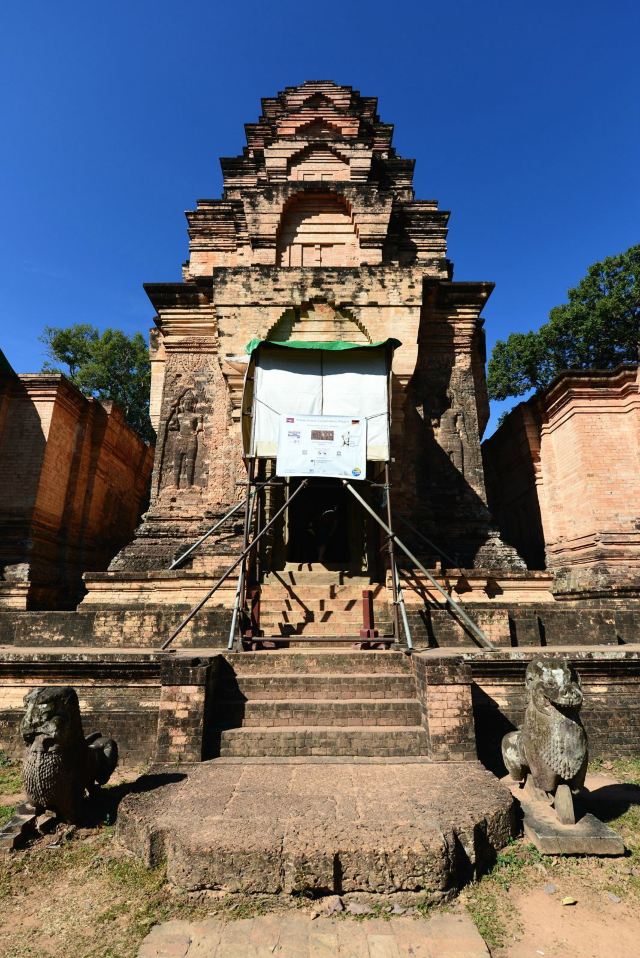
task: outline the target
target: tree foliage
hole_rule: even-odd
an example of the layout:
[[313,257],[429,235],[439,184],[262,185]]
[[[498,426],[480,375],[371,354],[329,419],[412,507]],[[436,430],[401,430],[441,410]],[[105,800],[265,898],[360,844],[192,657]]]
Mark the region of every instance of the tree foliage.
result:
[[[42,372],[62,372],[86,395],[102,400],[113,400],[121,407],[127,422],[144,439],[153,442],[155,438],[149,417],[150,367],[147,344],[140,332],[129,336],[119,330],[108,328],[101,335],[98,329],[88,324],[76,324],[66,328],[46,327],[41,338],[53,363],[46,361]],[[59,368],[55,363],[63,363],[65,368]]]
[[640,244],[619,255],[594,264],[577,286],[568,291],[568,302],[551,310],[548,321],[537,331],[511,334],[506,341],[497,341],[488,366],[488,386],[490,398],[498,400],[522,395],[531,389],[544,388],[563,369],[612,368],[620,362],[637,362],[640,337]]

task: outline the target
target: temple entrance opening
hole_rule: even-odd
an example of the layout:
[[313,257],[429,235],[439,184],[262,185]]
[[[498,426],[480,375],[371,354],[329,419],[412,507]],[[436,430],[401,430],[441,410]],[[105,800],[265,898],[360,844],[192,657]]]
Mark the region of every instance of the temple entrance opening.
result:
[[[350,497],[343,486],[337,486],[335,481],[319,479],[304,489],[292,503],[289,512],[289,538],[287,558],[290,562],[310,564],[315,563],[348,567],[352,553],[356,547],[350,527],[352,523]],[[302,480],[293,479],[291,492]]]
[[[293,498],[281,522],[277,523],[273,538],[267,541],[262,551],[261,567],[264,574],[299,567],[299,571],[322,568],[352,576],[365,576],[373,581],[384,575],[384,554],[378,528],[362,507],[337,480],[329,478],[315,478]],[[265,514],[265,522],[302,483],[302,479],[291,477],[285,487],[275,490]],[[372,497],[369,489],[362,490],[369,502]]]

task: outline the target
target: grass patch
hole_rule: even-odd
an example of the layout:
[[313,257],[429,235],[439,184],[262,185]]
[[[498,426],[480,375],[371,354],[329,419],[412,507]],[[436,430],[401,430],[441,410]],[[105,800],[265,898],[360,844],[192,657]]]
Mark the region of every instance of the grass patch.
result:
[[621,782],[629,784],[640,785],[640,759],[636,758],[619,758],[610,760],[598,759],[590,760],[589,767],[590,772],[596,774],[605,774],[610,776]]
[[504,945],[509,934],[513,934],[513,916],[508,914],[508,901],[487,883],[483,885],[484,879],[465,894],[465,904],[482,938],[490,949],[500,948]]
[[7,823],[11,818],[15,812],[15,806],[0,805],[0,827]]
[[531,874],[531,866],[542,863],[545,857],[532,844],[519,841],[511,840],[504,850],[498,855],[491,876],[498,886],[508,891],[512,885],[526,883]]
[[492,871],[475,884],[466,889],[462,898],[480,934],[489,948],[500,948],[517,933],[520,927],[518,918],[509,899],[509,893],[513,886],[525,887],[541,879],[538,867],[544,858],[534,846],[521,840],[512,840],[498,856]]
[[4,752],[0,751],[0,794],[7,795],[19,794],[23,790],[22,781],[21,768],[20,764],[9,759]]
[[[0,901],[4,912],[13,901],[20,909],[20,899],[24,902],[42,897],[42,889],[65,890],[62,906],[75,901],[76,909],[69,907],[68,927],[61,930],[60,950],[51,954],[82,954],[84,958],[134,958],[140,943],[154,924],[172,917],[191,917],[196,911],[184,896],[172,896],[166,885],[164,867],[149,869],[135,859],[121,857],[121,852],[113,850],[111,828],[87,836],[74,837],[58,846],[53,844],[55,837],[49,836],[48,842],[9,857],[0,869]],[[37,940],[24,942],[20,955],[41,954]],[[82,919],[82,909],[90,909],[90,922]],[[96,933],[88,937],[88,927],[93,927]],[[12,945],[18,947],[18,931]]]

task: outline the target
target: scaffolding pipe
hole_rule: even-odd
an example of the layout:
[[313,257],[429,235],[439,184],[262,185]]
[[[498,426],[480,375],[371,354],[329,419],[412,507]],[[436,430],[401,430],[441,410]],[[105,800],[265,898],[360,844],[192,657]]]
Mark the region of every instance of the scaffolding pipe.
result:
[[[248,550],[250,535],[250,530],[255,493],[253,489],[255,469],[255,458],[248,459],[247,474],[247,478],[249,485],[249,490],[246,500],[246,504],[243,528],[243,558],[240,565],[239,579],[240,585],[239,604],[244,611],[246,604],[246,578]],[[241,622],[241,635],[243,625]],[[238,644],[241,645],[241,637]]]
[[240,575],[238,577],[236,590],[231,624],[227,648],[229,652],[232,651],[235,637],[236,625],[238,616],[240,595],[242,587],[242,579]]
[[393,620],[395,644],[398,644],[400,640],[400,625],[398,604],[397,575],[397,570],[394,546],[394,536],[391,530],[392,522],[392,518],[390,496],[390,476],[389,461],[385,462],[385,492],[387,516],[388,527],[390,533],[388,541],[388,546],[389,558],[392,576],[392,587],[394,616]]
[[482,647],[492,650],[496,649],[495,645],[488,639],[481,628],[469,617],[460,604],[455,601],[392,531],[347,480],[343,479],[343,483],[354,496],[373,517],[402,550],[407,556],[428,579],[434,587],[443,597],[471,632]]
[[396,563],[395,571],[398,601],[400,611],[405,632],[407,649],[411,651],[413,648],[413,644],[406,609],[403,592],[400,580],[399,572]]
[[308,480],[304,478],[302,482],[251,543],[234,561],[206,594],[191,610],[174,631],[161,646],[159,650],[163,651],[169,646],[182,630],[204,606],[209,599],[226,580],[236,567],[243,561],[254,546],[285,510],[298,493],[307,485]]
[[[227,649],[232,650],[235,637],[236,628],[244,585],[244,576],[245,564],[243,561],[237,583],[232,618]],[[256,490],[250,490],[248,497],[248,510],[250,517],[253,512],[253,507],[259,491],[256,487]],[[244,548],[248,543],[248,531],[243,542]],[[250,525],[251,519],[248,520]]]

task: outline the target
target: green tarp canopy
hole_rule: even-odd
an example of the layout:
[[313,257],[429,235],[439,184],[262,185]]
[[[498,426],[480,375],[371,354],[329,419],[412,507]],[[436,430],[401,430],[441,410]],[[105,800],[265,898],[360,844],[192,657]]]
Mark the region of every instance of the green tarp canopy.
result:
[[393,338],[371,343],[356,343],[344,341],[303,341],[295,340],[279,341],[265,340],[258,338],[254,338],[246,345],[246,353],[251,354],[262,344],[278,347],[309,350],[338,351],[375,348],[384,346],[388,346],[394,350],[401,345],[400,341]]

